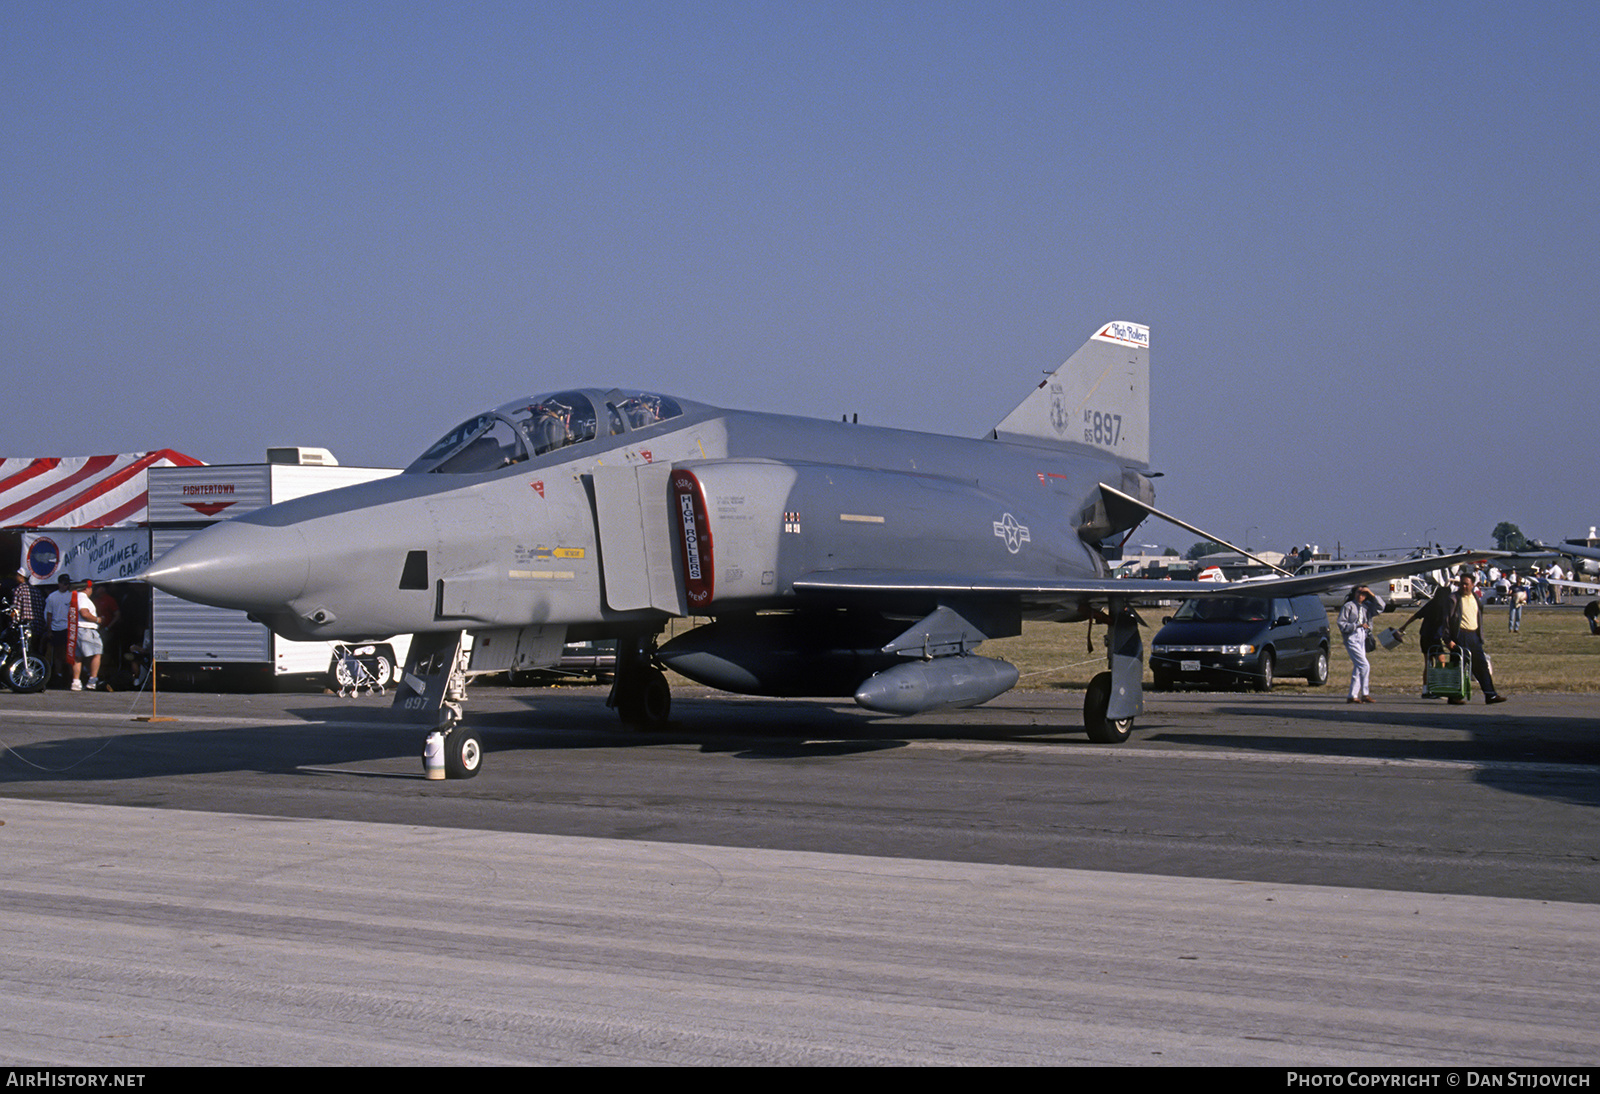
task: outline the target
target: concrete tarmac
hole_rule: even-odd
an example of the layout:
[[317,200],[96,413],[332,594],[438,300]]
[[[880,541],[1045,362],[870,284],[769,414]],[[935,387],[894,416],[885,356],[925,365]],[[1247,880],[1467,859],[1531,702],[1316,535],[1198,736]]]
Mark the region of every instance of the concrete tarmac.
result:
[[678,696],[670,733],[623,735],[594,689],[482,690],[468,715],[491,728],[484,774],[447,785],[421,781],[417,731],[393,726],[383,702],[302,695],[162,697],[177,723],[131,723],[129,696],[0,696],[0,832],[7,941],[0,949],[0,1061],[127,1067],[168,1063],[1158,1063],[1594,1065],[1600,930],[1594,811],[1600,779],[1596,696],[1529,696],[1490,710],[1391,698],[1378,707],[1342,708],[1327,695],[1156,696],[1129,746],[1101,748],[1072,732],[1077,696],[1014,692],[981,711],[890,721],[838,704],[736,700],[692,690]]

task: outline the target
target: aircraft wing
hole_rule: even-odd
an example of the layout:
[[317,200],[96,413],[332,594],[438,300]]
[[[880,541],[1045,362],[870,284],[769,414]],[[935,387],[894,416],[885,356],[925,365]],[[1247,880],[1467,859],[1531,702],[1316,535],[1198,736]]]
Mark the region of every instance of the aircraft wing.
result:
[[1550,579],[1548,583],[1553,586],[1572,589],[1587,593],[1600,592],[1600,583]]
[[1068,602],[1122,598],[1138,602],[1223,597],[1289,597],[1450,567],[1497,556],[1500,552],[1462,552],[1446,555],[1434,555],[1312,575],[1233,583],[1111,578],[1025,578],[922,571],[859,570],[814,571],[795,581],[796,592],[838,595],[895,594],[1016,596],[1036,601],[1058,599]]

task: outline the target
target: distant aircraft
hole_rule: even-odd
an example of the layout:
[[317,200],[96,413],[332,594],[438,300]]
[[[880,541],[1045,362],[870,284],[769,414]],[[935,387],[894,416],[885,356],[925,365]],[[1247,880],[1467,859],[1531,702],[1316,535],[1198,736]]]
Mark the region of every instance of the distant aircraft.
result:
[[1588,546],[1586,542],[1568,540],[1559,545],[1547,545],[1537,541],[1530,541],[1527,546],[1546,553],[1535,558],[1553,558],[1561,555],[1590,560],[1600,560],[1600,548]]
[[[1083,724],[1094,742],[1124,742],[1142,706],[1142,648],[1134,606],[1147,601],[1238,595],[1229,583],[1113,579],[1102,554],[1152,514],[1193,529],[1156,509],[1149,467],[1149,330],[1140,323],[1108,322],[983,438],[969,439],[712,407],[639,390],[575,389],[514,401],[466,420],[434,443],[400,475],[274,505],[204,529],[165,554],[146,574],[153,585],[183,598],[245,611],[286,638],[368,640],[407,632],[417,635],[395,706],[446,735],[445,769],[455,778],[475,774],[483,758],[478,733],[460,720],[467,675],[553,665],[568,640],[616,638],[619,664],[609,702],[632,725],[661,724],[671,708],[664,666],[715,688],[765,696],[850,696],[867,709],[902,714],[982,704],[1017,684],[1016,667],[972,652],[983,640],[1020,634],[1023,619],[1106,622],[1108,667],[1086,689]],[[1367,570],[1260,582],[1261,595],[1288,596],[1480,558],[1481,554],[1382,563]],[[658,647],[666,623],[682,616],[709,620]]]

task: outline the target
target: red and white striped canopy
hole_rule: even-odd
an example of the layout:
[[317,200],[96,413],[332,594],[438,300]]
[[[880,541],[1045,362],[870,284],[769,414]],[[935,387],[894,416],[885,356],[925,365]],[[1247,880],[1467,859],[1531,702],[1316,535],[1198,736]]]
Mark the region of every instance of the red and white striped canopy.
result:
[[147,520],[147,468],[154,466],[198,466],[204,462],[167,448],[156,452],[78,457],[0,458],[0,528],[58,528],[89,529],[139,525]]

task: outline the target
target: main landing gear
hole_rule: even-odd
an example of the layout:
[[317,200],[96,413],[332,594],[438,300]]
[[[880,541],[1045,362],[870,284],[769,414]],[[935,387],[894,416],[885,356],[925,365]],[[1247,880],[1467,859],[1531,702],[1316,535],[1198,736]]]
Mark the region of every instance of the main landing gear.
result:
[[1119,744],[1129,739],[1135,717],[1142,712],[1142,641],[1139,633],[1137,616],[1131,608],[1114,601],[1110,607],[1107,646],[1108,671],[1097,674],[1091,681],[1084,699],[1084,725],[1090,740],[1096,743]]
[[607,705],[615,708],[625,725],[642,730],[654,730],[665,726],[670,715],[671,701],[670,687],[664,673],[652,663],[655,645],[654,635],[618,640],[617,669]]
[[1086,691],[1084,703],[1084,723],[1089,739],[1096,743],[1117,744],[1125,742],[1130,736],[1133,724],[1133,717],[1114,719],[1107,716],[1112,696],[1113,673],[1104,671],[1093,677]]

